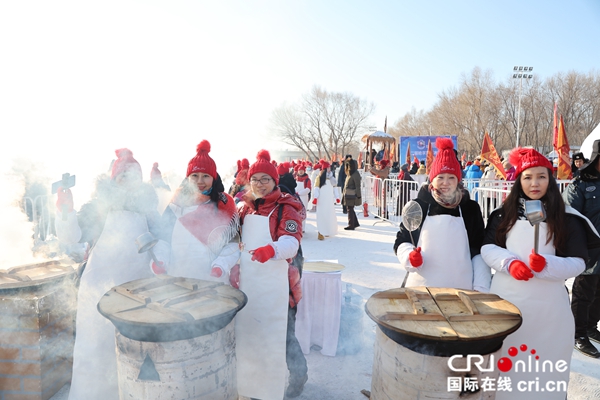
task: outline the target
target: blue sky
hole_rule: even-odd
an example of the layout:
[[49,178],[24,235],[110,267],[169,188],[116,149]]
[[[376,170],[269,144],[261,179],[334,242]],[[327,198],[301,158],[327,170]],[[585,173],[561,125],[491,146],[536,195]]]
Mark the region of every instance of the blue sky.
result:
[[469,74],[474,67],[492,70],[496,81],[508,80],[514,65],[530,65],[540,79],[571,70],[587,73],[600,66],[600,0],[478,1],[281,1],[144,1],[140,0],[70,1],[0,2],[0,52],[4,55],[0,77],[0,131],[11,136],[13,143],[1,149],[0,160],[3,172],[12,156],[32,157],[48,166],[53,175],[86,167],[97,167],[91,174],[107,166],[118,147],[130,147],[147,173],[153,161],[182,173],[201,139],[213,142],[213,155],[221,172],[242,156],[253,160],[257,149],[278,147],[266,134],[273,108],[297,101],[316,84],[330,91],[349,92],[376,104],[371,124],[381,130],[386,116],[390,125],[413,108],[429,110],[443,91],[458,85],[462,74]]

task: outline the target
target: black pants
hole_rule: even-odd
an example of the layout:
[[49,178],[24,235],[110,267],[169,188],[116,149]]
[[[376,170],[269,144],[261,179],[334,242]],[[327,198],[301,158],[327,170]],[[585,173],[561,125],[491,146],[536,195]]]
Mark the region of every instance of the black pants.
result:
[[354,228],[360,226],[355,212],[354,210],[354,206],[347,206],[348,214],[348,226]]
[[295,327],[297,307],[292,308],[288,307],[288,318],[286,340],[286,363],[291,376],[302,377],[307,374],[308,369],[306,360],[295,334]]
[[572,291],[572,296],[571,307],[575,321],[575,337],[587,336],[587,332],[597,329],[598,322],[600,321],[600,275],[579,275],[574,280]]

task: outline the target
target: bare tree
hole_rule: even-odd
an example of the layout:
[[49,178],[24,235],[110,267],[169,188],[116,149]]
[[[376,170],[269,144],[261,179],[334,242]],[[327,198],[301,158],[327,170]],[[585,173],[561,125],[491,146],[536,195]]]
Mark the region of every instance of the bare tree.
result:
[[554,103],[558,103],[558,113],[563,115],[567,135],[571,145],[580,145],[588,134],[600,123],[600,74],[593,71],[588,74],[583,74],[574,72],[560,73],[543,81],[536,77],[524,84],[521,93],[521,109],[518,113],[519,91],[518,82],[509,75],[505,83],[495,83],[490,72],[484,72],[475,67],[469,76],[463,76],[458,86],[442,91],[436,104],[427,112],[413,109],[398,120],[391,128],[394,137],[435,134],[457,135],[459,139],[459,148],[471,155],[479,154],[484,131],[488,131],[498,151],[509,150],[515,146],[517,130],[519,125],[520,136],[519,141],[521,146],[533,146],[542,151],[552,150],[553,134],[553,117]]
[[342,93],[328,92],[315,85],[308,94],[304,95],[299,104],[282,106],[273,111],[271,122],[271,132],[278,139],[301,150],[311,159],[323,158],[332,159],[333,155],[344,154],[351,148],[355,148],[355,143],[360,135],[367,131],[367,120],[376,107],[372,104],[349,93]]

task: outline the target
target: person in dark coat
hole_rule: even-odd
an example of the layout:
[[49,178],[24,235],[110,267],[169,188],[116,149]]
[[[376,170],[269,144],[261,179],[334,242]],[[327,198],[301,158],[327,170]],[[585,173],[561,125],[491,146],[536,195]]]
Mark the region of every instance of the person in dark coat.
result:
[[[346,161],[350,159],[352,159],[352,154],[347,154],[349,155],[346,155],[343,163],[339,171],[337,179],[337,185],[340,189],[338,190],[343,191],[344,186],[346,177],[345,166]],[[342,210],[344,214],[347,214],[347,209],[346,205],[342,204]]]
[[573,174],[573,178],[574,178],[579,174],[579,170],[583,165],[589,161],[589,160],[585,159],[585,158],[582,152],[578,152],[573,154],[572,161],[571,169]]
[[342,197],[342,202],[347,209],[348,219],[348,226],[343,229],[347,230],[353,230],[360,226],[356,214],[354,210],[354,206],[362,204],[361,183],[361,177],[358,171],[356,160],[349,158],[344,162],[344,166],[346,177],[343,188]]
[[406,183],[402,183],[402,181],[409,182],[414,182],[414,180],[411,176],[408,170],[408,164],[403,164],[397,179],[400,181],[399,193],[397,203],[396,216],[400,215],[402,209],[407,202],[410,201],[410,190],[413,186]]
[[[600,320],[600,251],[592,250],[586,264],[586,270],[574,279],[572,291],[571,309],[575,319],[575,348],[586,355],[595,358],[600,358],[600,353],[590,340],[600,343],[600,333],[597,328]],[[565,203],[589,218],[597,230],[600,229],[600,140],[596,140],[593,144],[593,151],[589,162],[581,166],[573,182],[569,184],[563,194]],[[573,158],[578,157],[579,161],[584,154],[576,153]]]

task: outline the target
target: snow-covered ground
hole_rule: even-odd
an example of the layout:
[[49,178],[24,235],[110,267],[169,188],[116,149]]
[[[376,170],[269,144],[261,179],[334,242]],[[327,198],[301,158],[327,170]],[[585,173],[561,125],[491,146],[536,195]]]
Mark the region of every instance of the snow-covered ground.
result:
[[[373,293],[401,286],[404,275],[399,269],[392,247],[397,229],[389,223],[383,223],[372,216],[364,218],[361,210],[356,209],[361,226],[356,231],[346,231],[342,228],[347,225],[347,217],[341,211],[341,207],[337,207],[337,216],[339,227],[337,236],[327,238],[323,241],[317,240],[315,213],[309,211],[302,245],[306,259],[336,259],[346,267],[342,273],[343,283],[351,283],[353,288],[360,293],[362,299],[356,297],[352,300],[362,306]],[[375,335],[375,323],[364,313],[363,318],[363,347],[357,354],[332,357],[324,356],[317,349],[313,349],[307,357],[309,369],[309,379],[299,400],[365,400],[362,389],[370,390],[373,358],[373,347]],[[571,376],[568,393],[569,400],[600,399],[600,360],[587,357],[574,350],[571,368]],[[65,385],[51,400],[67,400],[69,386]]]

